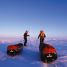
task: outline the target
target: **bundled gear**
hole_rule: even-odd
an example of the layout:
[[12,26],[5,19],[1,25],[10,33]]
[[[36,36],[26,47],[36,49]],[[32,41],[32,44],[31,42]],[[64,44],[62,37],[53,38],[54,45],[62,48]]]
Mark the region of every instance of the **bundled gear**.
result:
[[40,55],[41,61],[45,62],[46,63],[50,63],[56,60],[57,58],[57,54],[56,50],[52,45],[45,43],[41,43],[39,46]]

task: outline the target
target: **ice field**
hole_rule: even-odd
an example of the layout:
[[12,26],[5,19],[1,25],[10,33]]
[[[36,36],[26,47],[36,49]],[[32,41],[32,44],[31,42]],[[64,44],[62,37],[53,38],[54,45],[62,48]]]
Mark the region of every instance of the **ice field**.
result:
[[13,42],[11,41],[0,41],[0,66],[3,67],[28,67],[26,66],[31,67],[67,67],[67,40],[65,39],[61,40],[63,39],[59,40],[61,39],[47,39],[45,42],[50,44],[54,46],[56,48],[58,56],[57,60],[54,62],[49,64],[45,63],[44,63],[40,60],[39,49],[39,40],[37,39],[30,39],[29,41],[28,39],[27,47],[24,47],[22,53],[19,55],[12,57],[7,55],[6,50],[7,52],[7,47],[8,45],[17,43],[22,42],[23,43],[20,39],[19,41],[17,40]]

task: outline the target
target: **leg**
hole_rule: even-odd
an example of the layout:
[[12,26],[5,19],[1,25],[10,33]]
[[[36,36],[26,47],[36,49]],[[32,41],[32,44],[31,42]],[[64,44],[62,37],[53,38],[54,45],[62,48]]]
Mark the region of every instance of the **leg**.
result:
[[40,40],[40,44],[43,43],[44,43],[44,38],[41,38]]
[[26,46],[27,40],[28,39],[24,39],[24,46]]

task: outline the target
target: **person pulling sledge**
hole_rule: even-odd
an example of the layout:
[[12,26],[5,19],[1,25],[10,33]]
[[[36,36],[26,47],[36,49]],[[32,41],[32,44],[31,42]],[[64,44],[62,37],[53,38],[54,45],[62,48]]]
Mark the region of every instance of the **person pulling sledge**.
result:
[[26,30],[24,34],[24,46],[28,46],[26,45],[27,43],[27,38],[29,35],[28,36],[28,31]]
[[39,34],[38,39],[40,38],[40,44],[43,43],[44,43],[44,39],[46,36],[43,30],[41,30]]

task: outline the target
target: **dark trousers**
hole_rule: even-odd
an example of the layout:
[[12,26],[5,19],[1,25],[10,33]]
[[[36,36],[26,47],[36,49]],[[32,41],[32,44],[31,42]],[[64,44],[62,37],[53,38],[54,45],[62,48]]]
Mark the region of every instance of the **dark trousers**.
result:
[[24,46],[26,46],[27,42],[27,38],[24,38]]
[[43,43],[44,43],[44,38],[40,38],[40,44]]

